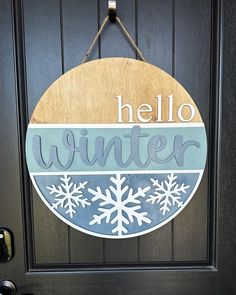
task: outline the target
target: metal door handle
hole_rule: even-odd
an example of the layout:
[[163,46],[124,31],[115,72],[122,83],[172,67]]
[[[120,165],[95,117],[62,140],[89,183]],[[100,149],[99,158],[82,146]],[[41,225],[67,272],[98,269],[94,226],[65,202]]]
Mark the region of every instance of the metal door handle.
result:
[[[0,263],[4,263],[8,262],[12,259],[13,255],[13,237],[11,233],[6,229],[0,228]],[[0,294],[1,295],[1,292]]]

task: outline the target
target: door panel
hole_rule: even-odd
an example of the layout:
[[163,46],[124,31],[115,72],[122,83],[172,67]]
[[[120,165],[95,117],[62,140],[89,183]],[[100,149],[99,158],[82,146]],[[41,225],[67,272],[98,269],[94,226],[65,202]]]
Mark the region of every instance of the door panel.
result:
[[[67,226],[51,214],[44,206],[34,190],[32,204],[34,225],[32,231],[32,242],[35,252],[31,258],[35,265],[62,264],[88,264],[92,266],[101,263],[116,264],[129,263],[134,264],[166,262],[183,261],[189,262],[194,261],[207,262],[208,256],[208,191],[208,173],[206,172],[198,192],[189,205],[177,218],[159,230],[142,237],[115,241],[87,236]],[[194,5],[186,1],[180,1],[172,2],[151,2],[119,1],[119,13],[132,37],[136,39],[145,55],[146,50],[149,58],[158,66],[162,66],[185,85],[199,106],[200,110],[204,110],[204,118],[208,130],[208,119],[211,115],[209,110],[210,88],[210,67],[211,1],[201,1]],[[97,29],[98,25],[105,18],[107,1],[86,1],[86,5],[79,1],[23,1],[25,51],[28,111],[30,116],[37,102],[42,94],[52,82],[65,71],[70,69],[80,63]],[[106,28],[92,58],[112,56],[125,56],[135,58],[135,54],[115,23]],[[147,12],[153,7],[152,18],[147,17]],[[193,21],[194,14],[198,14],[198,22]],[[92,16],[88,17],[89,10],[93,12]],[[148,19],[148,26],[144,23]]]
[[0,226],[10,230],[14,236],[15,256],[10,264],[0,264],[0,278],[11,277],[13,268],[23,270],[15,275],[16,278],[22,277],[25,263],[24,256],[23,232],[22,223],[21,198],[22,188],[20,178],[21,157],[18,149],[20,144],[18,134],[18,111],[17,88],[15,66],[14,33],[14,28],[12,20],[12,11],[11,2],[6,0],[0,2],[0,60],[0,119],[0,153],[1,157],[0,174],[0,185],[1,189],[0,204]]
[[[33,245],[31,261],[36,266],[59,264],[90,264],[94,266],[98,263],[145,263],[146,261],[158,264],[158,262],[191,261],[207,262],[208,242],[207,231],[208,205],[208,182],[206,173],[198,192],[189,205],[177,218],[159,230],[139,238],[115,241],[87,236],[67,226],[50,213],[42,203],[34,189],[30,190],[32,198],[32,214],[27,214],[26,218],[31,217],[28,223],[33,222],[30,244]],[[211,24],[210,23],[211,1],[202,1],[194,5],[186,1],[181,0],[174,2],[157,3],[152,1],[141,2],[125,1],[119,1],[119,13],[132,36],[138,41],[144,53],[148,47],[152,50],[148,56],[154,61],[157,66],[162,66],[185,85],[195,99],[201,110],[205,110],[204,117],[208,130],[209,107],[210,65],[209,61]],[[50,84],[65,71],[80,63],[98,27],[98,23],[102,21],[106,13],[107,1],[86,1],[86,4],[79,1],[38,1],[23,1],[22,10],[22,15],[24,27],[22,36],[25,46],[25,64],[27,93],[26,99],[28,118],[30,117],[34,108],[40,97]],[[111,24],[106,29],[92,57],[121,56],[136,57],[128,43],[115,24]],[[146,13],[153,7],[152,13],[157,17],[148,18]],[[194,14],[198,14],[198,22],[194,21]],[[93,16],[88,17],[88,11],[93,11]],[[146,18],[149,23],[147,28],[145,22]],[[161,43],[162,49],[158,50]],[[158,34],[154,31],[159,29]],[[155,23],[158,19],[159,25]],[[163,30],[163,26],[168,29]]]
[[[211,73],[210,63],[211,35],[211,7],[212,1],[208,0],[193,1],[181,0],[177,0],[175,4],[174,14],[175,18],[175,29],[174,38],[175,42],[174,49],[173,73],[178,81],[183,85],[186,85],[186,89],[194,99],[201,112],[202,117],[206,127],[209,142],[212,135],[209,129],[209,120],[212,115],[212,111],[209,107],[210,95]],[[210,169],[210,171],[206,169],[205,173],[197,192],[188,208],[174,220],[174,260],[179,261],[207,261],[209,248],[207,244],[208,238],[208,218],[209,210],[208,206],[209,198],[208,186],[209,182],[208,175],[212,176],[214,171]],[[209,155],[208,153],[208,162],[211,166]]]
[[[33,1],[29,0],[22,2],[22,14],[24,26],[23,29],[23,35],[25,47],[25,64],[27,93],[25,98],[28,110],[27,115],[29,119],[40,97],[53,81],[59,77],[62,73],[61,42],[60,19],[60,9],[58,1]],[[56,263],[59,261],[62,263],[68,263],[69,259],[67,234],[68,226],[57,219],[45,209],[35,190],[31,188],[32,202],[33,213],[32,216],[33,226],[32,239],[31,243],[34,244],[34,251],[32,259],[39,264],[46,263]],[[48,224],[51,225],[49,231]]]
[[[0,279],[10,279],[17,285],[19,294],[74,294],[111,294],[148,294],[232,294],[236,293],[235,278],[236,255],[234,250],[236,238],[234,197],[236,164],[232,154],[235,139],[231,126],[235,128],[235,85],[233,81],[234,65],[231,59],[235,51],[233,44],[235,38],[230,33],[236,29],[235,18],[236,4],[229,0],[224,7],[224,28],[222,21],[222,1],[155,0],[119,0],[118,5],[118,13],[131,35],[136,41],[147,60],[171,74],[186,88],[197,104],[206,125],[209,147],[207,168],[198,191],[186,208],[175,219],[156,231],[137,238],[118,240],[101,239],[81,233],[69,227],[50,212],[42,202],[32,187],[27,173],[24,152],[24,141],[27,123],[35,106],[44,92],[52,82],[65,72],[80,64],[107,12],[107,1],[103,0],[40,0],[16,0],[12,1],[0,0],[0,97],[1,101],[0,116],[1,120],[0,131],[1,169],[0,187],[2,188],[1,201],[0,227],[7,227],[14,233],[15,249],[15,258],[9,263],[4,265],[0,264]],[[91,55],[91,59],[113,56],[136,57],[128,42],[115,24],[109,24]],[[224,52],[221,39],[225,31]],[[222,66],[222,56],[223,52],[225,65],[224,72]],[[223,77],[224,93],[221,92],[221,81]],[[221,143],[222,161],[219,165]],[[221,113],[222,115],[222,138],[221,135]]]

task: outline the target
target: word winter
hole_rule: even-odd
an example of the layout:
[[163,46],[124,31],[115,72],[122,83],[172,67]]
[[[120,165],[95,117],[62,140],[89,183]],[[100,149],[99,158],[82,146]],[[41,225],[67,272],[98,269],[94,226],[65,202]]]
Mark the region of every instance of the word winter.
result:
[[[67,151],[67,161],[63,165],[59,155],[59,151],[60,147],[52,144],[49,149],[49,156],[47,162],[43,157],[44,152],[42,149],[42,138],[38,135],[34,135],[32,145],[33,143],[33,151],[35,160],[41,168],[47,169],[53,166],[59,169],[66,170],[71,166],[75,158],[75,154],[79,152],[80,159],[85,165],[90,166],[94,165],[96,163],[101,167],[105,166],[110,153],[113,151],[115,162],[118,167],[126,168],[133,162],[138,168],[145,168],[152,162],[159,165],[164,164],[174,160],[180,168],[184,166],[184,157],[186,150],[191,147],[200,148],[200,142],[193,140],[184,141],[183,136],[179,135],[175,136],[172,143],[172,149],[165,158],[161,158],[158,154],[164,150],[167,146],[167,137],[156,134],[155,136],[150,137],[147,132],[143,132],[139,126],[135,126],[131,129],[129,134],[124,134],[123,137],[129,140],[130,144],[129,149],[129,155],[128,159],[124,160],[122,151],[124,151],[123,142],[122,138],[118,136],[113,136],[106,144],[104,136],[96,136],[93,153],[93,157],[89,157],[89,148],[91,145],[88,138],[88,130],[84,129],[80,130],[79,145],[76,146],[77,139],[75,137],[77,132],[67,129],[63,132],[62,141],[62,145]],[[142,163],[140,152],[140,147],[142,139],[148,141],[146,153],[146,160]]]

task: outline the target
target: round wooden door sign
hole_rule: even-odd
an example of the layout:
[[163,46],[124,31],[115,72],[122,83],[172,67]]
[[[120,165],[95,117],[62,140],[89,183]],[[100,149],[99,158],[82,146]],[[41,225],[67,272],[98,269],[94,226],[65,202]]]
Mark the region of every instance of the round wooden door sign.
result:
[[205,128],[197,107],[185,89],[170,75],[158,68],[145,62],[124,58],[106,58],[83,64],[69,71],[54,82],[44,94],[35,108],[27,131],[26,148],[28,167],[32,181],[40,197],[53,213],[69,225],[85,233],[100,237],[118,239],[138,236],[152,231],[164,225],[181,212],[194,195],[202,177],[206,161],[207,145]]

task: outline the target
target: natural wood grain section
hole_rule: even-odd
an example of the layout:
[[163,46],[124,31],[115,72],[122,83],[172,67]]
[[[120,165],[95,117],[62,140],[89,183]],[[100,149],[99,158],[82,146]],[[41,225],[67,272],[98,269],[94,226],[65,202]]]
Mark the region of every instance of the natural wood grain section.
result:
[[[155,122],[157,118],[157,100],[154,96],[162,95],[163,101],[163,107],[162,118],[163,122],[167,122],[168,106],[167,100],[168,95],[173,95],[173,118],[174,122],[181,122],[177,116],[177,111],[180,105],[185,103],[195,105],[190,96],[182,86],[173,78],[165,72],[147,63],[131,59],[117,58],[109,58],[105,59],[97,60],[82,65],[75,68],[65,74],[52,84],[42,97],[34,111],[31,119],[31,123],[116,123],[118,119],[116,114],[118,109],[116,96],[122,95],[123,100],[123,104],[128,103],[132,105],[134,111],[133,122],[139,122],[136,111],[140,105],[148,103],[152,106],[152,113],[143,114],[143,118],[149,118],[152,114],[152,120],[149,122]],[[196,108],[196,114],[191,122],[198,122],[202,120]],[[127,110],[123,110],[123,117],[124,123],[128,121]],[[188,108],[185,108],[182,116],[188,118],[189,114],[184,114]]]

